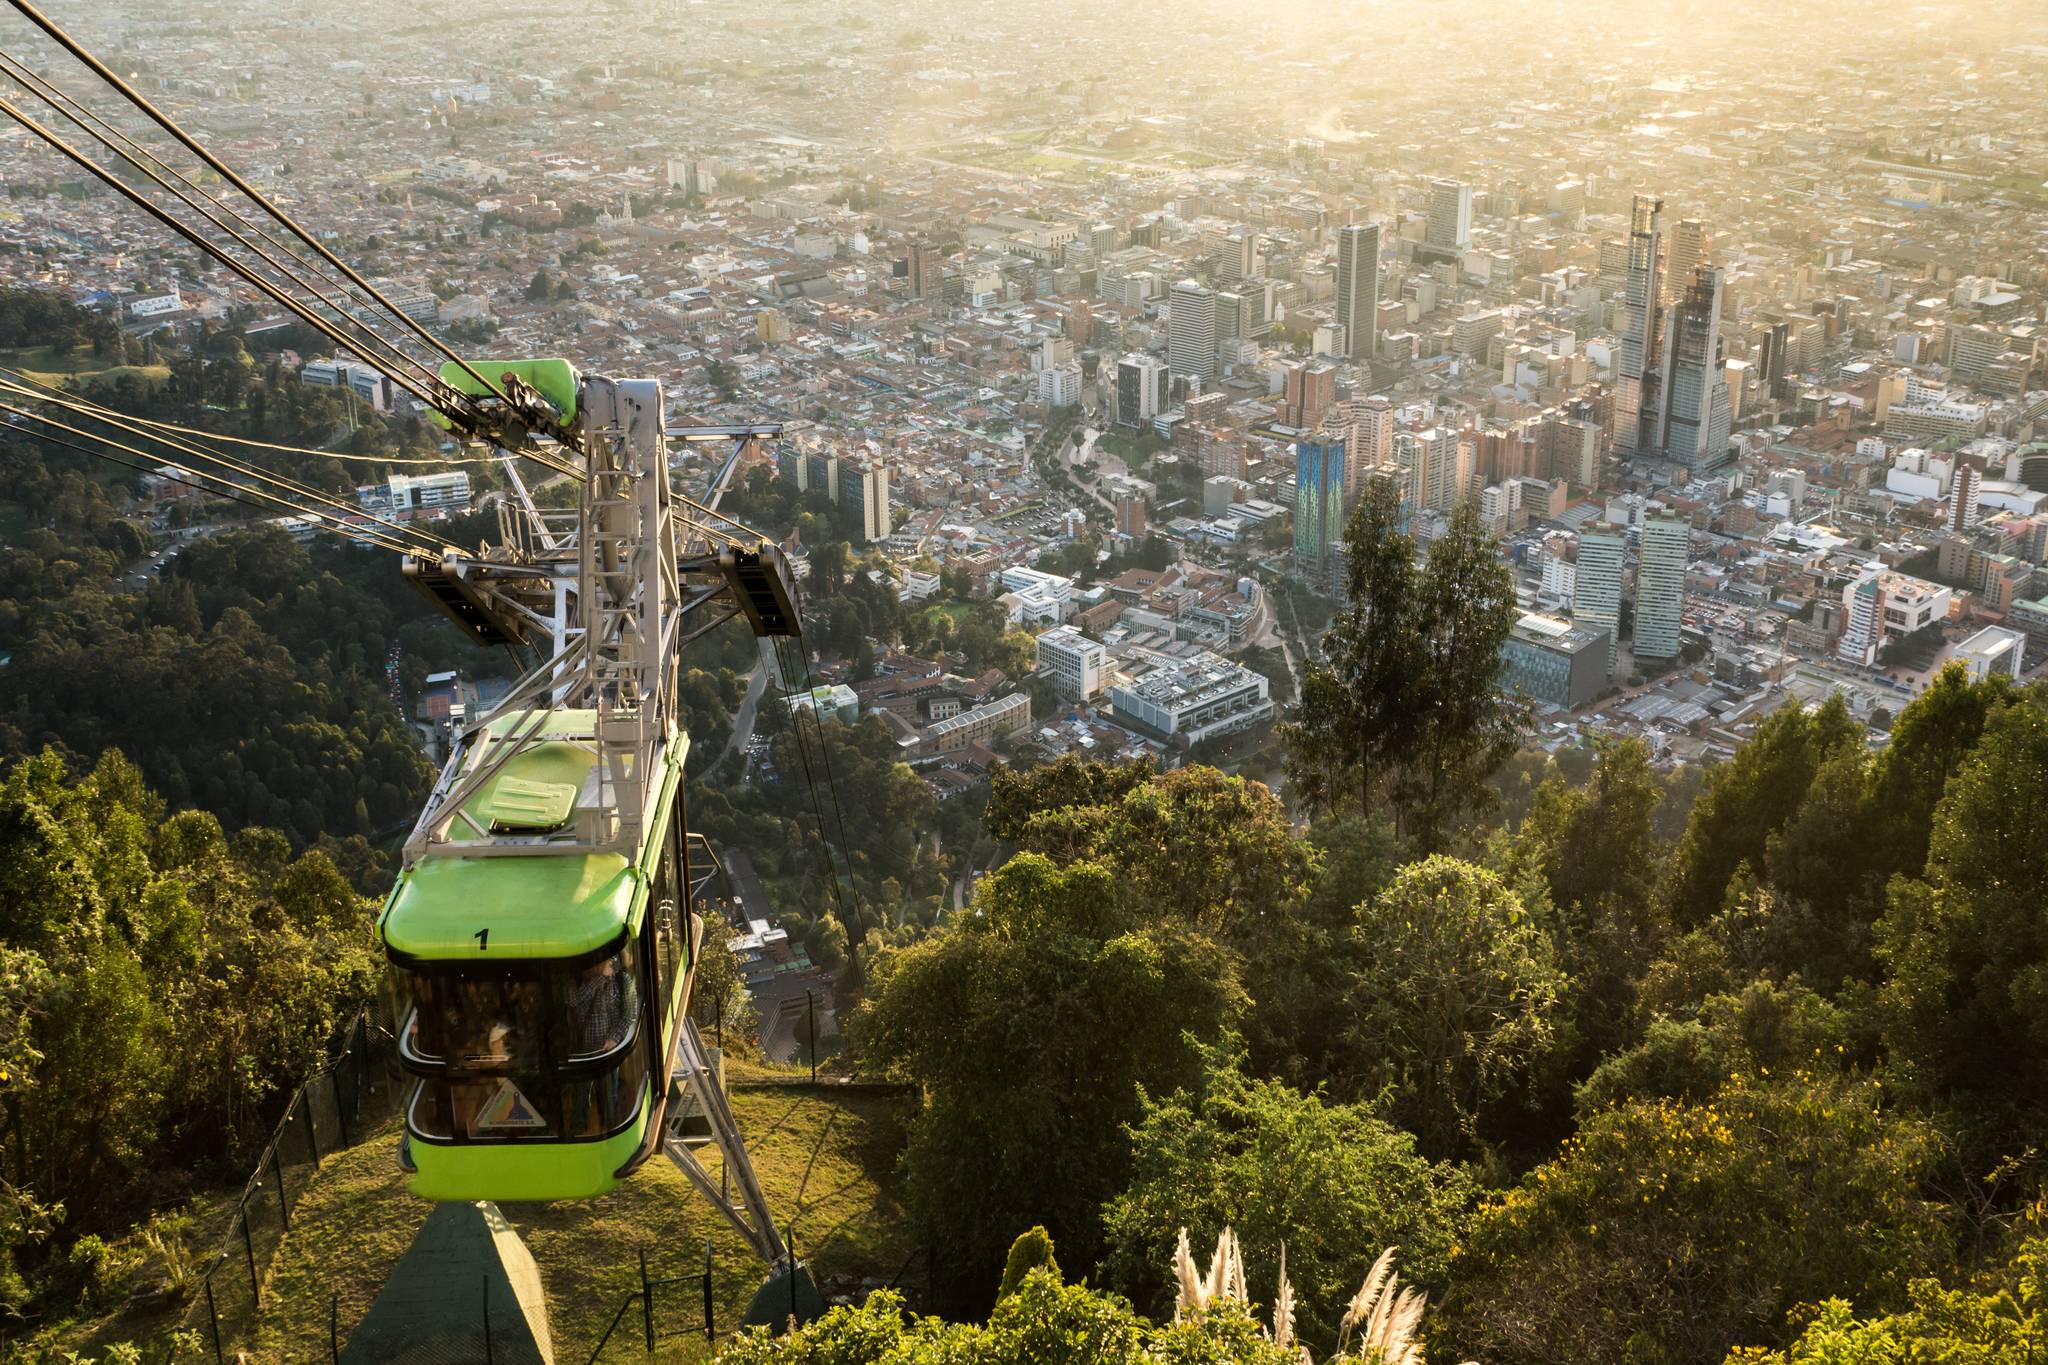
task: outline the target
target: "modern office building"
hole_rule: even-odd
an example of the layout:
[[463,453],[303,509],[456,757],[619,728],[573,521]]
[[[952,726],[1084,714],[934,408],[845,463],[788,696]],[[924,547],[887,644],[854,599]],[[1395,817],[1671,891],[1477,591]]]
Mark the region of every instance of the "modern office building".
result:
[[1639,195],[1634,198],[1621,312],[1619,343],[1613,364],[1615,392],[1611,449],[1618,458],[1627,459],[1650,452],[1655,442],[1661,337],[1661,200]]
[[1689,565],[1692,527],[1688,519],[1670,515],[1645,517],[1639,532],[1639,560],[1635,598],[1633,652],[1639,660],[1661,661],[1675,658],[1679,652],[1686,573]]
[[1195,280],[1188,279],[1175,284],[1171,294],[1167,323],[1168,345],[1168,368],[1175,377],[1209,379],[1216,375],[1217,322],[1215,294]]
[[1342,226],[1337,232],[1337,267],[1335,279],[1335,322],[1345,329],[1347,353],[1354,360],[1370,362],[1378,340],[1377,313],[1380,284],[1380,225],[1371,223],[1355,223]]
[[1472,208],[1471,186],[1447,180],[1432,180],[1429,185],[1427,222],[1425,230],[1425,245],[1442,252],[1454,253],[1461,252],[1469,245]]
[[1101,693],[1108,666],[1106,647],[1069,626],[1044,631],[1036,639],[1036,670],[1047,676],[1059,696],[1070,701],[1085,702]]
[[1731,419],[1721,332],[1723,273],[1710,265],[1697,268],[1691,283],[1668,314],[1660,391],[1658,448],[1669,458],[1697,474],[1710,473],[1729,462]]
[[1707,264],[1704,223],[1698,219],[1683,219],[1676,223],[1669,236],[1660,299],[1666,307],[1677,304],[1691,285],[1700,266]]
[[1628,544],[1627,531],[1621,526],[1603,522],[1587,524],[1579,531],[1571,619],[1576,626],[1607,632],[1606,669],[1611,676],[1616,661]]
[[1554,617],[1532,614],[1522,616],[1501,648],[1501,685],[1541,703],[1572,710],[1595,699],[1608,681],[1607,654],[1608,636],[1604,628],[1585,627]]
[[1342,537],[1344,528],[1346,447],[1343,439],[1324,436],[1296,442],[1295,557],[1298,569],[1312,581],[1327,582],[1333,577],[1333,547]]
[[2027,637],[2020,630],[1997,626],[1986,626],[1958,645],[1954,657],[1962,663],[1972,682],[1982,681],[1991,676],[2020,677],[2024,669],[2024,649]]

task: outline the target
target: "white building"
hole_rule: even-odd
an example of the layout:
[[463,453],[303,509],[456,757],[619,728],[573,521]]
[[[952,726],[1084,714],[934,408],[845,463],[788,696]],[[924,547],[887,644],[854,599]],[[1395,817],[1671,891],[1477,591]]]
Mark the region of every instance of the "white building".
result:
[[1167,320],[1169,368],[1173,375],[1206,379],[1214,376],[1216,369],[1216,296],[1196,280],[1188,279],[1175,284],[1172,292]]
[[1645,518],[1640,531],[1640,558],[1637,583],[1633,646],[1637,658],[1657,660],[1673,659],[1679,651],[1686,572],[1690,561],[1691,521],[1678,516],[1660,515]]
[[1627,549],[1627,530],[1609,523],[1590,523],[1580,530],[1572,604],[1572,617],[1574,624],[1608,631],[1607,667],[1611,676],[1615,664]]
[[1155,656],[1149,664],[1134,667],[1130,680],[1112,686],[1108,692],[1117,721],[1163,742],[1192,745],[1209,738],[1234,733],[1271,719],[1276,714],[1265,677],[1207,652],[1187,661]]
[[998,575],[998,580],[1006,590],[997,600],[1005,606],[1011,624],[1061,624],[1072,614],[1073,579],[1020,565],[1005,567]]
[[363,486],[357,489],[358,502],[364,509],[382,515],[406,516],[414,513],[467,507],[472,497],[468,472],[457,470],[416,476],[391,474],[386,483]]
[[1081,401],[1082,375],[1079,364],[1071,361],[1063,365],[1041,369],[1038,373],[1038,397],[1040,402],[1050,408],[1065,408],[1077,405]]
[[1954,657],[1962,662],[1973,683],[1997,674],[2017,679],[2024,670],[2024,649],[2026,638],[2020,631],[1998,626],[1987,626],[1964,641],[1957,647]]
[[1101,692],[1108,663],[1107,650],[1099,643],[1089,639],[1070,627],[1060,627],[1041,633],[1036,640],[1036,666],[1038,671],[1048,676],[1058,694],[1065,699],[1084,702],[1092,699]]

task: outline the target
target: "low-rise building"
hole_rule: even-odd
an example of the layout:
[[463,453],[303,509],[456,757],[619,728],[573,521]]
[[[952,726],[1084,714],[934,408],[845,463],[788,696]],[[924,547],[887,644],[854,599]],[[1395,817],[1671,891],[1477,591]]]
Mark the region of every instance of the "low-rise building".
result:
[[1128,681],[1110,687],[1109,694],[1115,717],[1121,723],[1161,741],[1189,746],[1213,737],[1235,733],[1273,718],[1275,711],[1266,677],[1206,652],[1186,661],[1161,657],[1133,667]]

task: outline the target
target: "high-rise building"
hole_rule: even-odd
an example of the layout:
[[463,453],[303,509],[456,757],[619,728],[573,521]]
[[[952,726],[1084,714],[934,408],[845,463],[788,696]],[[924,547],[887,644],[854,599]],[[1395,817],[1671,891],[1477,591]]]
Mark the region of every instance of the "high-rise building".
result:
[[1981,474],[1977,467],[1959,459],[1954,468],[1950,503],[1947,519],[1948,530],[1959,534],[1976,525],[1979,517]]
[[1172,291],[1167,322],[1168,344],[1168,367],[1174,376],[1208,379],[1216,374],[1217,317],[1215,295],[1195,280],[1187,279],[1176,284]]
[[1377,313],[1380,288],[1380,226],[1375,223],[1355,223],[1343,225],[1337,232],[1336,322],[1345,329],[1347,353],[1354,360],[1369,361],[1377,348]]
[[1469,487],[1474,446],[1461,441],[1458,430],[1440,427],[1432,427],[1421,431],[1396,433],[1393,438],[1394,458],[1409,474],[1409,492],[1412,505],[1420,509],[1447,511],[1453,508]]
[[1661,267],[1661,201],[1640,194],[1634,199],[1628,248],[1627,274],[1623,292],[1619,345],[1614,360],[1615,393],[1612,450],[1624,460],[1648,452],[1654,443],[1661,334],[1659,299]]
[[911,246],[907,260],[909,292],[913,298],[922,299],[935,298],[941,296],[945,257],[936,246],[918,241]]
[[1116,375],[1116,424],[1134,429],[1146,426],[1167,407],[1169,371],[1156,357],[1142,353],[1130,353],[1118,360]]
[[1148,509],[1144,498],[1137,494],[1119,494],[1115,501],[1115,525],[1118,532],[1135,540],[1144,540],[1148,534]]
[[1256,260],[1257,235],[1243,228],[1235,228],[1211,234],[1210,243],[1217,253],[1213,276],[1220,284],[1233,285],[1257,273]]
[[1343,535],[1346,449],[1343,439],[1303,439],[1296,443],[1295,555],[1297,567],[1313,581],[1329,581],[1334,565],[1333,548]]
[[886,464],[876,463],[863,466],[847,465],[840,470],[839,489],[845,504],[855,515],[860,539],[863,543],[871,543],[889,538],[893,530],[889,501],[889,470]]
[[1090,229],[1090,243],[1092,254],[1099,260],[1118,249],[1121,233],[1113,223],[1097,223]]
[[807,472],[802,487],[807,491],[822,493],[833,504],[840,502],[841,476],[841,463],[836,455],[814,450],[806,456]]
[[1364,480],[1370,471],[1395,464],[1394,449],[1395,415],[1392,404],[1382,396],[1346,399],[1337,418],[1330,423],[1334,426],[1341,425],[1350,457],[1347,461],[1345,494],[1347,503],[1354,502],[1364,487]]
[[1707,473],[1728,462],[1731,420],[1721,335],[1722,271],[1709,265],[1697,269],[1690,285],[1669,315],[1664,346],[1658,445],[1666,457],[1697,473]]
[[1633,650],[1638,659],[1669,660],[1679,653],[1686,572],[1689,564],[1692,527],[1687,518],[1666,514],[1644,518],[1639,534],[1639,561],[1635,599]]
[[1677,303],[1691,286],[1699,267],[1708,263],[1706,256],[1704,223],[1698,219],[1678,220],[1669,237],[1660,300],[1667,307]]
[[1611,677],[1616,662],[1627,548],[1627,529],[1608,523],[1588,523],[1579,532],[1571,616],[1575,625],[1607,631],[1607,672]]
[[1334,400],[1336,367],[1324,359],[1289,361],[1284,369],[1284,384],[1280,420],[1285,425],[1308,430],[1319,424]]
[[1432,180],[1429,185],[1428,216],[1425,232],[1425,244],[1440,251],[1461,252],[1469,245],[1472,207],[1472,191],[1470,186],[1447,180]]

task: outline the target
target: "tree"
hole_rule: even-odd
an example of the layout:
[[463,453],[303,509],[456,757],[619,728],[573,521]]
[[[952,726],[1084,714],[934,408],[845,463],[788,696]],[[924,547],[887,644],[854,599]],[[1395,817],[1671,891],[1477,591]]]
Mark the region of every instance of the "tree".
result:
[[957,919],[916,947],[877,954],[870,969],[871,995],[850,1021],[855,1053],[871,1066],[919,1084],[925,1101],[910,1123],[905,1163],[908,1202],[917,1227],[961,1290],[983,1295],[993,1289],[1003,1246],[1035,1223],[1090,1262],[1101,1244],[1099,1206],[1123,1186],[1130,1156],[1125,1126],[1139,1117],[1138,1086],[1164,1093],[1197,1083],[1201,1068],[1200,1042],[1215,1040],[1243,1009],[1229,953],[1203,934],[1143,917],[1115,873],[1097,862],[1058,867],[1040,855],[1023,853],[980,884],[972,916]]
[[1229,1057],[1218,1055],[1200,1088],[1145,1101],[1143,1117],[1130,1129],[1134,1159],[1131,1182],[1103,1211],[1113,1253],[1107,1268],[1110,1279],[1156,1315],[1169,1303],[1174,1230],[1184,1228],[1196,1244],[1213,1243],[1224,1228],[1234,1228],[1253,1263],[1253,1294],[1269,1301],[1275,1291],[1280,1247],[1285,1244],[1287,1276],[1299,1292],[1300,1332],[1316,1342],[1334,1339],[1343,1304],[1385,1246],[1399,1244],[1408,1273],[1426,1287],[1439,1287],[1471,1193],[1469,1179],[1457,1168],[1431,1163],[1416,1153],[1412,1137],[1375,1117],[1363,1106],[1334,1104],[1274,1082],[1249,1079]]
[[1300,702],[1279,729],[1287,748],[1289,781],[1311,811],[1333,812],[1354,806],[1359,814],[1372,814],[1419,741],[1423,647],[1421,591],[1412,539],[1400,530],[1400,495],[1387,481],[1371,481],[1355,507],[1346,528],[1347,601],[1324,644],[1325,659],[1311,663],[1303,679]]
[[1667,930],[1655,893],[1664,853],[1653,833],[1653,816],[1664,792],[1650,766],[1650,752],[1639,739],[1598,742],[1592,772],[1584,784],[1568,784],[1561,775],[1549,777],[1536,789],[1528,814],[1509,846],[1510,868],[1539,878],[1556,913],[1559,958],[1566,977],[1566,1012],[1573,1029],[1574,1073],[1582,1076],[1595,1060],[1631,1035],[1634,1025],[1634,984],[1656,953]]
[[1121,1298],[1062,1282],[1054,1269],[1031,1270],[1016,1290],[1001,1297],[985,1326],[909,1315],[899,1293],[879,1290],[858,1307],[839,1307],[787,1336],[773,1339],[764,1328],[751,1329],[722,1350],[719,1365],[995,1365],[1049,1365],[1053,1362],[1087,1362],[1091,1365],[1298,1365],[1294,1351],[1274,1345],[1241,1305],[1222,1303],[1198,1320],[1158,1327],[1137,1316]]
[[1517,616],[1513,577],[1471,506],[1460,506],[1418,570],[1413,540],[1401,529],[1401,495],[1386,481],[1372,482],[1346,526],[1348,600],[1324,642],[1324,659],[1311,663],[1301,685],[1301,698],[1279,730],[1287,747],[1289,780],[1311,812],[1372,814],[1383,803],[1393,810],[1398,830],[1427,850],[1444,847],[1461,816],[1493,797],[1485,779],[1510,755],[1526,719],[1526,708],[1499,687],[1499,651]]
[[554,282],[545,267],[540,267],[534,274],[524,292],[525,300],[533,302],[545,302],[551,299],[554,293]]
[[1874,1082],[1799,1074],[1734,1079],[1710,1102],[1635,1101],[1594,1114],[1558,1156],[1480,1209],[1451,1264],[1452,1289],[1441,1320],[1450,1349],[1504,1365],[1572,1360],[1652,1360],[1677,1365],[1717,1365],[1735,1345],[1782,1343],[1790,1308],[1834,1293],[1881,1300],[1938,1262],[1946,1249],[1939,1208],[1921,1198],[1920,1185],[1935,1160],[1936,1136],[1925,1120],[1888,1110]]
[[1433,1157],[1450,1157],[1474,1147],[1481,1110],[1521,1082],[1552,1045],[1560,979],[1551,942],[1496,873],[1438,854],[1402,869],[1381,895],[1358,907],[1354,935],[1359,961],[1348,995],[1337,1005],[1366,1093],[1390,1087],[1393,1112]]
[[2039,1131],[2048,1114],[2048,861],[2048,805],[2036,798],[2048,788],[2048,708],[2032,695],[1995,704],[1974,749],[1949,781],[1934,817],[1924,880],[1895,879],[1878,933],[1877,954],[1890,975],[1882,990],[1886,1040],[1905,1074],[1921,1093],[1964,1113],[1986,1158]]
[[1718,909],[1735,868],[1746,860],[1752,868],[1764,866],[1769,839],[1796,814],[1821,763],[1844,747],[1860,743],[1861,733],[1838,692],[1811,714],[1795,704],[1781,708],[1762,723],[1728,763],[1712,768],[1673,858],[1664,897],[1675,925],[1684,930],[1700,924]]
[[1915,1365],[1919,1362],[1938,1362],[1942,1365],[2014,1365],[2041,1360],[2048,1351],[2048,1233],[2044,1233],[2044,1208],[2038,1202],[2026,1212],[2019,1244],[2009,1261],[1986,1268],[1963,1287],[1947,1288],[1931,1277],[1912,1282],[1906,1306],[1898,1312],[1857,1319],[1850,1303],[1838,1297],[1827,1300],[1795,1342],[1781,1352],[1738,1350],[1729,1356],[1727,1365]]

